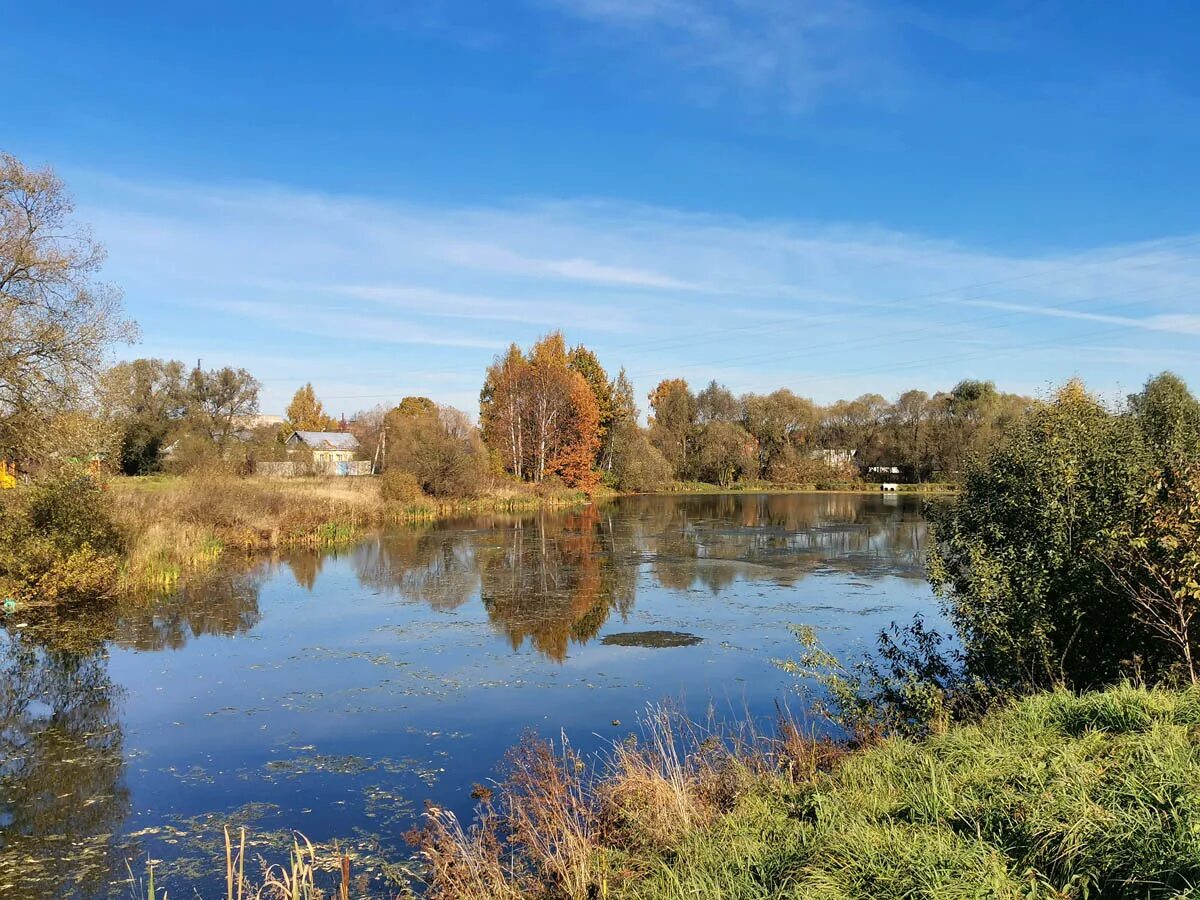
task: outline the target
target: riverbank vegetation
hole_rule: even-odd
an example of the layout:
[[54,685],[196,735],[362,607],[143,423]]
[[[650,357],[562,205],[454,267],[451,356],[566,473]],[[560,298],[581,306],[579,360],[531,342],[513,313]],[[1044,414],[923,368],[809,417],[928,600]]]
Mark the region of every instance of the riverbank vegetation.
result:
[[593,770],[568,748],[531,739],[511,754],[502,780],[477,792],[483,799],[478,821],[464,828],[447,811],[431,809],[425,830],[413,836],[427,865],[428,897],[446,900],[609,897],[645,900],[802,898],[1052,898],[1185,896],[1200,876],[1200,818],[1198,814],[1200,695],[1195,690],[1167,691],[1124,686],[1081,696],[1060,690],[1001,706],[974,724],[957,725],[920,739],[881,737],[856,750],[806,739],[788,722],[772,737],[704,730],[652,709],[639,739],[623,742]]
[[845,735],[840,743],[807,740],[787,721],[772,739],[699,729],[652,714],[640,740],[617,745],[595,770],[565,747],[532,739],[512,754],[506,777],[486,790],[475,821],[464,827],[444,810],[430,810],[418,840],[434,897],[780,898],[785,897],[1187,897],[1200,877],[1200,822],[1194,815],[1200,760],[1196,614],[1200,609],[1200,556],[1195,539],[1200,521],[1200,405],[1178,378],[1163,374],[1120,409],[1108,408],[1074,381],[1024,414],[990,452],[970,462],[961,492],[934,509],[930,576],[955,634],[939,635],[919,618],[882,635],[876,655],[847,663],[825,653],[814,630],[798,625],[802,652],[780,665],[801,677],[809,698]]

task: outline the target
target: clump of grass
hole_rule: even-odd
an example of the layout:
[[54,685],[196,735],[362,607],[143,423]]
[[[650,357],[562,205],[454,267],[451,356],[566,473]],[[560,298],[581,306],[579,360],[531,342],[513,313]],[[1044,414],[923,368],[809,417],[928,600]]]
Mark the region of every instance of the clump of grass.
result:
[[806,738],[792,725],[768,737],[702,730],[662,710],[651,710],[640,741],[620,744],[595,771],[565,751],[536,750],[538,764],[521,767],[522,779],[501,781],[486,797],[479,819],[466,830],[445,813],[433,811],[423,846],[432,897],[556,897],[580,900],[597,897],[679,900],[686,898],[1059,898],[1184,896],[1200,881],[1200,691],[1168,692],[1123,686],[1099,694],[1044,694],[995,711],[974,726],[956,726],[922,740],[889,739],[853,752]]
[[480,510],[518,510],[536,506],[577,504],[588,499],[577,491],[519,486],[497,488],[480,497],[438,501],[420,496],[403,499],[376,478],[306,479],[239,478],[225,473],[165,479],[119,479],[113,483],[116,515],[129,538],[127,573],[131,582],[166,588],[185,575],[203,568],[224,550],[251,552],[290,546],[313,547],[340,545],[359,539],[367,528],[390,522],[426,521],[450,514]]
[[185,575],[207,571],[221,556],[225,545],[209,527],[184,523],[180,524],[158,522],[150,525],[133,540],[124,562],[122,574],[124,584],[134,591],[147,588],[164,592],[173,590]]
[[[262,874],[256,881],[246,877],[247,833],[242,827],[236,841],[227,826],[224,831],[225,861],[225,888],[223,900],[351,900],[351,859],[341,852],[332,860],[319,856],[317,848],[302,834],[295,832],[287,864],[268,864],[261,860]],[[129,882],[131,897],[135,900],[169,900],[166,890],[159,896],[155,883],[154,863],[147,862],[147,876],[144,882],[134,874],[130,866]],[[337,874],[337,884],[325,886],[319,874],[331,870]]]

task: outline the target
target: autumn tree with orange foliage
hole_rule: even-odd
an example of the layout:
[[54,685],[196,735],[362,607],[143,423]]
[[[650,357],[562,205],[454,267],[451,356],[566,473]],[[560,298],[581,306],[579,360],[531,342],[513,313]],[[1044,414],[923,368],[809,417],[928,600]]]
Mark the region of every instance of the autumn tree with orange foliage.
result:
[[505,469],[519,479],[538,483],[557,475],[568,486],[590,490],[599,482],[595,464],[600,445],[600,409],[595,393],[584,376],[571,368],[564,338],[558,331],[539,339],[526,354],[515,343],[490,366],[481,395],[481,421],[485,442],[497,453]]

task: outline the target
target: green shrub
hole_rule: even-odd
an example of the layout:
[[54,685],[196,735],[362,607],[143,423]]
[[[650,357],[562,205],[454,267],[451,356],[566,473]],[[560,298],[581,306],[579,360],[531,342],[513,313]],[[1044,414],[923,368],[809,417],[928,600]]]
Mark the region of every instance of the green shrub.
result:
[[53,603],[85,599],[110,593],[117,587],[124,541],[111,516],[108,496],[93,479],[87,477],[40,482],[30,487],[6,493],[0,505],[0,593],[35,603]]

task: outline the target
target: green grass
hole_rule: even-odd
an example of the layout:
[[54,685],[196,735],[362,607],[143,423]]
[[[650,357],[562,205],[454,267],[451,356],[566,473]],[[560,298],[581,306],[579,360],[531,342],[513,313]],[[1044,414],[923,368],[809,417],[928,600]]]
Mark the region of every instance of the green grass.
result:
[[692,898],[877,898],[1160,897],[1187,896],[1200,879],[1200,692],[1172,693],[1123,687],[1093,695],[1046,694],[990,715],[980,725],[955,728],[918,744],[896,739],[848,757],[835,771],[798,785],[773,776],[742,796],[713,826],[692,832],[671,855],[653,861],[647,877],[634,880],[615,896],[656,900]]
[[[806,740],[786,725],[776,739],[739,731],[724,738],[652,708],[639,741],[624,741],[591,767],[569,749],[531,740],[513,749],[503,778],[481,794],[481,819],[465,829],[446,811],[430,807],[427,828],[418,838],[427,900],[954,900],[1087,900],[1197,897],[1200,880],[1200,690],[1174,692],[1125,686],[1094,694],[1045,693],[992,713],[976,725],[958,726],[921,741],[891,739],[858,751]],[[281,897],[270,884],[246,891],[253,898]],[[304,864],[310,886],[318,861],[311,848]]]

